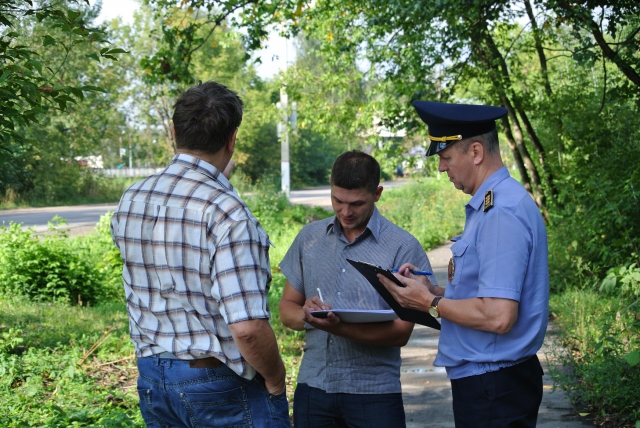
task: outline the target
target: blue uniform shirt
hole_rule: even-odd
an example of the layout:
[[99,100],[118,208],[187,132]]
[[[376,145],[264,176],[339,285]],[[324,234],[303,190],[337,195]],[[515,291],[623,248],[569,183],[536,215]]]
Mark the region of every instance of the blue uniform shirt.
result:
[[[535,354],[542,345],[548,321],[549,282],[547,237],[544,222],[537,206],[521,184],[509,176],[508,170],[504,167],[491,175],[481,186],[466,206],[466,222],[463,234],[453,239],[452,253],[455,268],[453,278],[448,281],[445,293],[446,299],[466,299],[480,297],[487,297],[511,299],[519,302],[517,322],[507,334],[500,334],[466,328],[443,319],[437,356],[433,364],[445,367],[451,380],[498,370],[518,363]],[[494,206],[485,212],[484,207],[485,191],[494,191]]]

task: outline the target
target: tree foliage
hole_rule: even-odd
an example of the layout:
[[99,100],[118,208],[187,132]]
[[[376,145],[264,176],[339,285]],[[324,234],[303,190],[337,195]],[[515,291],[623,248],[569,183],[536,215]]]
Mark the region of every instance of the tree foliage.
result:
[[[201,1],[156,0],[151,2],[159,14],[164,14],[163,47],[155,57],[154,75],[176,80],[193,78],[187,73],[166,73],[163,67],[178,72],[203,43],[182,18],[188,14],[204,17],[200,29],[221,25],[220,16],[245,29],[244,44],[249,50],[263,45],[266,32],[276,24],[288,36],[300,35],[309,41],[302,47],[307,59],[316,63],[293,67],[282,79],[290,96],[299,100],[300,124],[309,124],[318,132],[333,132],[364,147],[368,143],[367,124],[377,123],[392,130],[405,129],[411,138],[424,141],[426,130],[410,105],[414,99],[501,105],[508,109],[501,128],[522,182],[536,200],[553,231],[571,231],[571,236],[588,235],[577,251],[567,255],[570,265],[589,263],[592,277],[600,279],[607,268],[638,256],[638,228],[633,205],[623,201],[635,200],[638,178],[636,165],[624,161],[638,155],[636,131],[632,118],[638,115],[638,45],[640,41],[640,3],[628,0],[609,2],[598,0],[567,2],[563,0],[439,1],[365,0],[273,1]],[[599,216],[589,207],[597,201]],[[567,266],[558,258],[557,271]],[[559,246],[567,236],[556,238]],[[606,178],[615,171],[615,179]]]
[[[105,33],[101,29],[91,27],[86,14],[78,5],[84,3],[89,4],[88,0],[70,0],[66,2],[51,3],[26,0],[0,0],[0,163],[4,160],[15,143],[21,144],[24,140],[24,136],[20,129],[37,122],[42,115],[54,109],[65,111],[69,105],[83,100],[86,93],[102,91],[99,86],[86,82],[75,85],[66,84],[62,76],[65,65],[70,54],[81,45],[90,47],[90,52],[86,53],[87,60],[116,59],[115,55],[125,52],[121,49],[110,47]],[[29,41],[23,37],[29,26],[48,28]],[[43,53],[58,49],[62,53],[54,59],[45,59]]]

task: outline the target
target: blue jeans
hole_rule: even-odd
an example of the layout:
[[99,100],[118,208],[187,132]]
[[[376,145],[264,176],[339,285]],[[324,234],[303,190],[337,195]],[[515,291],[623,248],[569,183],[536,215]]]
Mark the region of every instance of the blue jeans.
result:
[[277,396],[270,394],[266,389],[262,378],[259,374],[252,380],[243,379],[225,365],[215,368],[191,368],[188,361],[153,357],[138,358],[139,379],[137,387],[140,400],[141,413],[148,427],[229,428],[257,427],[290,428],[286,393]]
[[303,383],[297,386],[294,396],[294,428],[303,428],[339,427],[344,428],[373,428],[377,427],[392,428],[406,428],[402,397],[402,393],[382,394],[363,394],[329,393],[317,388],[310,387]]

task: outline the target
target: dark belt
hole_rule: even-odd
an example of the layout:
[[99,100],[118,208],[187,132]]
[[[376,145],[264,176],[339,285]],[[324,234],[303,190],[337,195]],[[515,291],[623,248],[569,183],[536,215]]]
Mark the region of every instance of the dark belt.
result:
[[194,360],[189,360],[189,364],[190,368],[217,368],[223,365],[221,361],[214,357],[207,358]]
[[[223,363],[218,359],[214,357],[209,357],[205,358],[192,360],[188,360],[190,368],[216,368],[220,367]],[[162,352],[164,353],[158,354],[158,358],[180,359],[171,353],[167,352]]]

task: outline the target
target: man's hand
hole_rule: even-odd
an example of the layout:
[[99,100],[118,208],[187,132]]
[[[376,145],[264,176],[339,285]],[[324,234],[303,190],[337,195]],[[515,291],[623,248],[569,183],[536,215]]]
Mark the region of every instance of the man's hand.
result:
[[286,388],[286,384],[285,379],[283,379],[273,384],[265,379],[265,387],[271,395],[280,395],[284,392]]
[[231,160],[229,162],[222,173],[228,180],[235,165],[235,161]]
[[241,354],[244,358],[265,380],[265,386],[270,393],[274,395],[278,395],[285,391],[285,387],[286,371],[278,350],[278,346],[275,335],[269,323],[269,319],[253,319],[230,324],[229,326],[233,339]]
[[[470,298],[461,300],[447,299],[441,299],[438,305],[441,317],[459,325],[476,330],[487,331],[500,334],[508,333],[517,320],[519,303],[517,301],[503,298]],[[407,287],[400,287],[378,273],[378,278],[396,301],[403,307],[423,311],[427,311],[436,295],[430,291],[433,287],[436,292],[443,289],[439,287],[424,285],[413,279],[407,278],[397,274],[395,276]]]
[[[414,309],[422,311],[427,311],[435,295],[430,290],[430,288],[439,288],[432,285],[425,276],[414,275],[409,272],[407,267],[412,265],[405,264],[401,266],[399,272],[405,271],[414,278],[405,277],[400,274],[395,274],[396,278],[406,287],[400,287],[387,278],[380,274],[377,275],[380,281],[390,293],[395,300],[404,308]],[[420,282],[425,280],[426,283]]]
[[335,327],[340,323],[340,319],[332,312],[329,313],[326,318],[322,318],[316,317],[311,314],[311,311],[322,310],[328,310],[332,309],[332,305],[328,305],[321,301],[319,297],[315,296],[306,300],[303,306],[303,321],[307,323],[315,328],[328,331]]
[[406,278],[413,279],[427,287],[431,293],[437,296],[444,296],[444,289],[440,287],[433,285],[429,280],[428,276],[424,275],[416,275],[410,272],[413,271],[420,270],[420,268],[413,265],[409,263],[404,263],[406,264],[402,264],[398,270],[398,274]]

